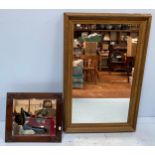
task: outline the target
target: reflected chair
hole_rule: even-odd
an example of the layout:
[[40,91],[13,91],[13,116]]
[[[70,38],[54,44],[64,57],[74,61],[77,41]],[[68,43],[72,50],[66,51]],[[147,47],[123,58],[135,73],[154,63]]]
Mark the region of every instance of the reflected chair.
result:
[[131,59],[128,59],[130,58],[125,55],[127,54],[121,51],[113,51],[115,52],[110,52],[109,55],[109,68],[110,72],[113,71],[119,71],[124,72],[126,73],[128,82],[129,82],[129,78],[132,68],[133,64],[132,66],[132,62]]
[[83,55],[82,59],[83,57],[84,66],[83,68],[85,81],[89,82],[93,82],[97,83],[98,78],[99,80],[98,65],[98,56],[96,55],[97,56],[87,55]]

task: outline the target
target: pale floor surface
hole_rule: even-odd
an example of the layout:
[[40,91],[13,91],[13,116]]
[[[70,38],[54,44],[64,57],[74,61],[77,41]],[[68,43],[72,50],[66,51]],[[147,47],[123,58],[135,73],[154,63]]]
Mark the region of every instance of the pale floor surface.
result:
[[5,132],[4,133],[5,124],[4,122],[0,122],[0,145],[7,145],[5,146],[14,145],[18,145],[16,146],[23,145],[28,145],[26,146],[35,145],[42,145],[59,146],[64,145],[64,146],[83,145],[87,145],[85,146],[91,145],[95,146],[94,145],[99,146],[104,145],[108,146],[111,145],[111,146],[115,145],[119,146],[126,145],[132,145],[130,146],[137,145],[155,145],[155,117],[142,117],[138,119],[137,129],[136,132],[115,133],[89,133],[69,134],[63,133],[62,138],[62,143],[6,143],[4,142]]

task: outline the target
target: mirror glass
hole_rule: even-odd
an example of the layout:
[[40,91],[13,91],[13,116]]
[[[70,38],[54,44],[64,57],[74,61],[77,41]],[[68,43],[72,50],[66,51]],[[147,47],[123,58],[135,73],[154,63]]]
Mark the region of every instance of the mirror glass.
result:
[[140,24],[126,24],[122,23],[118,24],[84,24],[79,23],[74,25],[73,40],[73,50],[72,73],[72,123],[126,123],[128,118],[129,104],[134,71],[135,59],[137,51],[138,40]]
[[13,102],[13,114],[12,118],[13,122],[12,123],[12,134],[13,136],[28,135],[32,135],[34,136],[39,134],[40,135],[46,135],[55,136],[56,132],[56,108],[57,100],[55,99],[37,99],[33,98],[31,99],[14,99]]

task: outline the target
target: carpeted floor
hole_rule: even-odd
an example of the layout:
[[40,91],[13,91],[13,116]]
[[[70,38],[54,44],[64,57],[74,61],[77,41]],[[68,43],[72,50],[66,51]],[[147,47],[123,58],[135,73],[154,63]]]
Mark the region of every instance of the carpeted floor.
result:
[[80,89],[73,89],[72,92],[74,98],[128,98],[130,97],[131,87],[130,83],[128,83],[128,79],[125,73],[117,72],[110,72],[112,73],[106,72],[99,72],[99,81],[98,79],[97,83],[91,82],[86,82],[84,83],[84,87]]

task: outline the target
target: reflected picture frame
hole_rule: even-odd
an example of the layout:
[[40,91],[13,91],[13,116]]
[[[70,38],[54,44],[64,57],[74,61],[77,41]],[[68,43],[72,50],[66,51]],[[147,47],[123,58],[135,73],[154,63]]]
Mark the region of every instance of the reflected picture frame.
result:
[[[67,12],[69,13],[64,13],[64,131],[69,133],[84,132],[131,132],[136,130],[137,119],[140,99],[143,76],[146,56],[150,30],[151,22],[152,17],[151,14],[140,14],[106,13],[71,13]],[[112,23],[117,24],[135,24],[135,23],[140,25],[139,36],[139,43],[137,49],[137,54],[135,64],[135,69],[133,78],[133,82],[131,90],[131,94],[129,106],[128,118],[126,123],[72,123],[72,62],[73,56],[72,52],[73,46],[73,33],[75,24],[95,24],[104,23],[108,24]]]
[[[29,93],[13,92],[9,92],[7,93],[6,118],[5,138],[5,142],[61,142],[62,128],[62,93]],[[44,108],[42,109],[51,108],[51,101],[53,105],[55,105],[54,109],[55,113],[52,117],[46,116],[44,119],[45,114],[34,116],[36,115],[32,114],[23,122],[25,122],[30,119],[32,124],[32,121],[35,125],[30,125],[36,130],[31,130],[31,132],[33,131],[37,131],[36,129],[38,129],[39,133],[43,127],[39,125],[45,124],[45,126],[46,126],[48,122],[49,128],[49,134],[38,134],[34,135],[30,134],[21,134],[21,131],[19,135],[15,134],[13,130],[13,122],[15,122],[17,127],[20,127],[24,125],[20,125],[16,123],[21,119],[20,114],[20,110],[19,110],[21,105],[26,105],[24,108],[22,106],[24,112],[24,117],[26,117],[25,115],[29,115],[25,107],[29,106],[28,107],[30,110],[30,104],[32,108],[34,103],[35,105],[36,101],[40,101]],[[19,117],[16,118],[14,112],[15,114],[15,109],[16,109],[16,113]],[[52,123],[52,121],[56,123],[54,124],[49,124],[49,122]],[[28,106],[25,101],[29,101]],[[37,123],[38,127],[34,127]],[[14,102],[15,104],[16,102],[17,109],[15,106]],[[35,111],[36,109],[32,109],[32,111]],[[34,108],[37,108],[36,104]],[[53,134],[50,134],[52,130]],[[33,101],[31,105],[31,100]],[[24,131],[27,131],[24,129],[25,130],[21,129]],[[30,129],[27,130],[28,131],[30,131]]]

